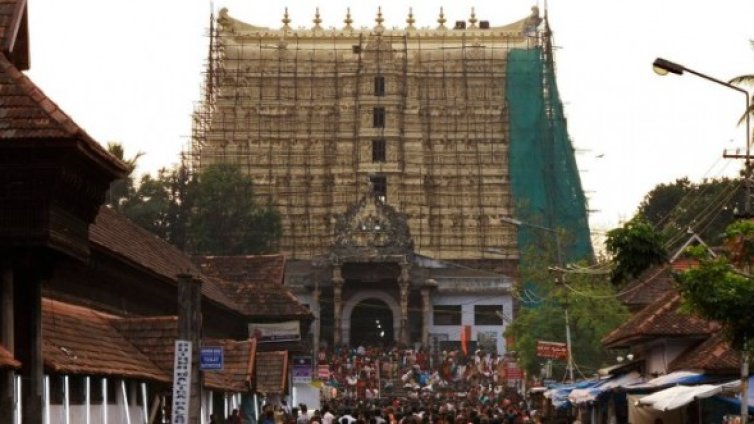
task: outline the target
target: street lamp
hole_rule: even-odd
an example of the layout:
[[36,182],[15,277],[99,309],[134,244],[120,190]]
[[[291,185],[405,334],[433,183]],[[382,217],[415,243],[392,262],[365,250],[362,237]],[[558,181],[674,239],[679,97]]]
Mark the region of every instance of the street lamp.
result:
[[[702,73],[692,70],[681,65],[662,58],[657,58],[653,63],[653,70],[659,75],[666,75],[670,72],[681,76],[685,72],[687,72],[744,94],[746,101],[746,107],[744,116],[746,129],[746,145],[744,158],[745,162],[744,179],[745,192],[744,215],[743,217],[748,218],[752,217],[751,208],[751,181],[750,146],[751,141],[750,126],[750,95],[746,90]],[[742,355],[741,376],[741,417],[744,424],[747,422],[748,414],[748,404],[747,399],[749,366],[747,353]],[[730,155],[724,152],[724,157],[729,158],[742,158],[739,154]]]
[[[501,217],[499,221],[514,225],[518,227],[527,227],[536,229],[554,234],[556,245],[556,253],[558,266],[559,270],[564,269],[564,261],[561,248],[561,244],[559,231],[555,229],[534,224],[529,223],[510,217]],[[572,356],[572,348],[568,306],[567,297],[567,291],[566,293],[566,300],[564,305],[564,309],[566,332],[566,344],[568,357],[567,362],[567,369],[571,383],[575,380],[573,374],[574,366]],[[565,274],[561,274],[560,278],[562,278],[561,282],[565,284]]]
[[744,175],[745,195],[744,213],[745,217],[751,217],[751,188],[750,179],[751,175],[750,152],[751,135],[750,122],[750,96],[748,91],[729,83],[688,68],[684,66],[662,58],[657,58],[653,63],[653,69],[656,74],[663,76],[672,73],[678,75],[682,75],[686,72],[739,92],[745,95],[746,106],[744,118],[745,119],[746,135],[745,154],[743,157],[737,154],[728,155],[724,152],[724,157],[729,158],[741,158],[745,159],[745,177]]

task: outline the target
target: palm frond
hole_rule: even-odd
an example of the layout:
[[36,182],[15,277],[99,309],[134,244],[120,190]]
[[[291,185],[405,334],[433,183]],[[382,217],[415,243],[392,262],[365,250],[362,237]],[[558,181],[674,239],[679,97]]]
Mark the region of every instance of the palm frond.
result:
[[730,84],[737,85],[749,85],[754,86],[754,74],[746,74],[748,75],[743,75],[735,77],[730,80],[729,81]]

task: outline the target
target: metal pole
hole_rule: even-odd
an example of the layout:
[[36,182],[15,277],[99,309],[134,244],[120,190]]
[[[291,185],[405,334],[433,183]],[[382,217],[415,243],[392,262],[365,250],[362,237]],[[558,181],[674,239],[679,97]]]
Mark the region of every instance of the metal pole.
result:
[[574,380],[573,368],[572,347],[568,306],[568,294],[565,286],[566,280],[565,282],[566,275],[562,270],[564,267],[564,259],[562,253],[559,231],[555,230],[551,230],[554,232],[556,244],[556,250],[558,265],[561,268],[560,273],[560,281],[563,285],[565,301],[564,302],[564,309],[566,332],[566,341],[568,358],[567,359],[567,369],[570,381],[573,382]]

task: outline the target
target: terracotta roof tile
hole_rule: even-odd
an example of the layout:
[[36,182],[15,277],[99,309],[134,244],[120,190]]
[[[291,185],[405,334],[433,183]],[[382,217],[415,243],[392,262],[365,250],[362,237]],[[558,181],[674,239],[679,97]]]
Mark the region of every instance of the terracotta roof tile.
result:
[[126,165],[110,154],[84,131],[53,102],[27,77],[12,64],[4,55],[0,54],[0,118],[0,143],[11,140],[50,139],[69,139],[81,141],[86,149],[94,156],[112,165],[122,173],[126,171]]
[[734,349],[731,349],[724,337],[722,332],[718,332],[701,344],[690,349],[672,362],[669,367],[670,371],[681,370],[697,370],[712,374],[738,374],[741,365],[740,356]]
[[256,340],[250,339],[245,341],[223,340],[213,340],[209,339],[202,342],[203,346],[222,346],[224,351],[224,367],[222,371],[208,371],[204,373],[205,385],[209,388],[220,390],[227,390],[237,392],[245,392],[249,391],[252,383],[256,354]]
[[[174,283],[178,274],[189,273],[201,278],[200,271],[182,251],[134,223],[124,216],[103,205],[99,211],[94,223],[90,227],[90,242],[133,266],[147,270]],[[203,278],[202,294],[209,299],[239,313],[243,313],[244,308],[231,298],[225,295],[225,291],[218,287],[216,280]]]
[[256,391],[264,394],[285,393],[287,379],[288,355],[286,351],[275,351],[273,352],[258,352],[256,356]]
[[0,345],[0,369],[5,368],[20,368],[21,365],[7,349],[2,345]]
[[[164,317],[134,318],[125,318],[114,320],[113,325],[146,356],[165,372],[172,373],[174,356],[174,343],[178,336],[177,316],[166,316]],[[220,346],[224,348],[225,358],[224,369],[220,371],[205,372],[205,387],[215,390],[235,392],[246,392],[252,379],[252,373],[256,351],[256,341],[251,340],[243,341],[223,340],[207,340],[202,342],[204,346]]]
[[282,285],[284,276],[285,264],[285,256],[281,255],[241,256],[211,256],[195,258],[198,263],[203,274],[209,276],[216,286],[224,292],[226,296],[233,299],[243,307],[244,314],[250,317],[269,317],[289,319],[312,318],[309,310],[298,302],[297,298],[286,288]]
[[198,257],[197,260],[203,272],[207,275],[221,278],[225,280],[235,282],[273,284],[271,283],[283,284],[286,261],[285,254],[273,254],[268,255],[226,256],[210,256]]
[[653,302],[664,294],[673,289],[674,280],[672,274],[673,270],[672,265],[662,265],[653,267],[647,270],[621,290],[618,299],[632,310],[638,310]]
[[88,308],[68,304],[43,298],[42,328],[43,334],[43,354],[45,367],[53,372],[60,373],[98,375],[110,375],[131,378],[140,378],[166,382],[170,379],[167,373],[160,369],[137,349],[109,323],[114,317]]
[[681,337],[698,336],[702,337],[711,334],[718,329],[719,325],[691,315],[679,313],[678,309],[681,303],[681,295],[674,289],[664,294],[654,302],[648,305],[625,323],[605,336],[602,340],[602,344],[606,347],[611,348],[626,347],[633,343],[654,338],[667,337]]

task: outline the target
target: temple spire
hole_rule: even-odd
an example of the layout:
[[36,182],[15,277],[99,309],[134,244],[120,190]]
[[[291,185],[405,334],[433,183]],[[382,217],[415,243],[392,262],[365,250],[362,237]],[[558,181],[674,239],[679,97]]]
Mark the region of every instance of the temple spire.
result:
[[439,24],[438,29],[446,29],[445,24],[446,20],[444,14],[443,7],[440,7],[440,12],[439,17],[437,20],[437,21]]
[[475,14],[475,9],[473,6],[471,9],[471,15],[468,21],[469,23],[469,28],[475,28],[477,27],[476,24],[478,21]]
[[347,12],[346,17],[343,22],[345,23],[345,25],[344,29],[348,30],[352,30],[353,29],[352,26],[353,21],[351,15],[350,8],[351,7],[347,8]]
[[406,21],[408,25],[406,29],[411,30],[415,29],[414,25],[415,21],[413,14],[412,7],[410,7],[409,10],[408,19],[407,17]]
[[313,30],[320,30],[321,28],[320,24],[322,23],[322,19],[320,17],[319,7],[316,7],[315,12],[315,17],[312,22],[315,24],[313,28]]
[[378,34],[385,30],[383,24],[384,20],[381,9],[381,6],[378,6],[378,9],[377,16],[374,21],[378,24],[375,26],[375,30]]
[[292,22],[290,18],[289,17],[288,9],[289,8],[285,7],[283,20],[281,20],[283,24],[283,29],[286,30],[290,29],[290,28],[289,24]]

